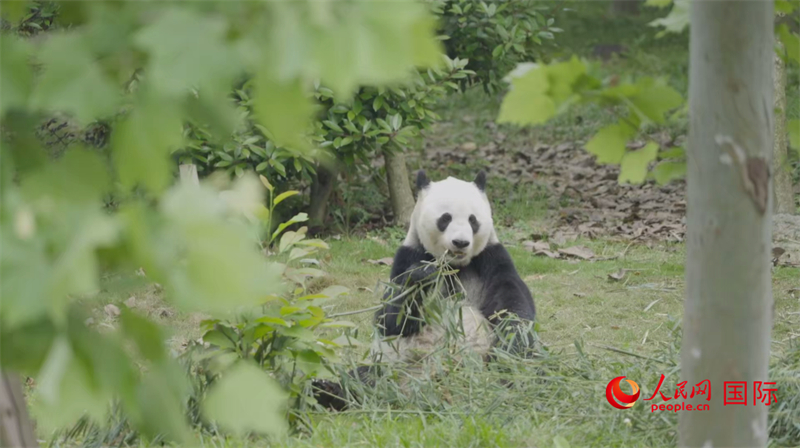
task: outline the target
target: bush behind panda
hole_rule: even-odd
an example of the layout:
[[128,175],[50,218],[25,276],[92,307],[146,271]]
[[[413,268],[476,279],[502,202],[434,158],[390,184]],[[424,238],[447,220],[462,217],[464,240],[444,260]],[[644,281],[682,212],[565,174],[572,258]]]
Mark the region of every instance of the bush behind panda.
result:
[[[395,254],[391,272],[391,280],[395,286],[387,289],[382,307],[375,315],[376,329],[381,338],[372,348],[373,356],[377,362],[406,363],[418,361],[440,346],[447,330],[443,324],[426,324],[424,297],[429,299],[437,294],[448,296],[461,293],[464,297],[460,310],[466,349],[488,360],[492,358],[491,350],[493,346],[521,356],[533,344],[532,333],[523,329],[533,323],[536,312],[532,295],[519,275],[509,254],[496,235],[490,203],[485,192],[486,176],[482,170],[471,183],[451,177],[432,183],[421,170],[417,177],[418,196],[406,238]],[[345,393],[340,385],[324,381],[315,381],[317,401],[324,406],[340,410],[345,407]],[[441,273],[437,260],[456,270],[456,274],[442,282],[429,281]],[[369,383],[373,368],[359,367],[356,373],[360,381]]]

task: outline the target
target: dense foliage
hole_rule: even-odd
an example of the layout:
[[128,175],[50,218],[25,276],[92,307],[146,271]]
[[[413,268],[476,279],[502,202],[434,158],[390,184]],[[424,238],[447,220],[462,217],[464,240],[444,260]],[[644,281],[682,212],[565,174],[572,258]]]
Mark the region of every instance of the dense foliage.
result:
[[[181,310],[200,311],[222,320],[259,307],[285,290],[284,275],[305,275],[264,259],[254,237],[264,237],[262,192],[253,176],[242,176],[237,183],[216,189],[212,185],[172,184],[176,170],[168,155],[184,143],[183,125],[186,121],[207,124],[211,135],[223,140],[241,125],[241,118],[227,96],[230,89],[245,73],[252,77],[254,122],[263,127],[276,146],[302,152],[311,146],[302,133],[313,125],[313,79],[332,86],[343,102],[362,84],[383,85],[408,81],[416,68],[441,65],[441,54],[435,36],[435,23],[423,4],[395,2],[203,2],[172,4],[144,2],[59,2],[60,31],[41,34],[44,39],[26,40],[21,32],[0,34],[0,115],[3,131],[0,223],[2,238],[0,317],[3,367],[37,378],[35,397],[39,427],[45,429],[73,422],[85,412],[100,420],[115,396],[137,427],[149,436],[161,435],[180,441],[189,438],[184,410],[185,376],[164,348],[162,332],[153,322],[126,310],[120,317],[120,325],[104,333],[86,326],[78,302],[89,305],[98,290],[100,275],[108,270],[141,271],[164,288],[165,298]],[[251,361],[236,362],[209,391],[206,414],[227,429],[275,433],[285,429],[282,411],[286,402],[275,382]],[[73,147],[57,160],[50,159],[32,133],[38,121],[54,113],[62,113],[84,126],[102,119],[111,123],[110,153]],[[17,32],[30,22],[27,12],[43,10],[26,2],[3,2],[3,15]],[[102,199],[112,190],[130,196],[115,213],[103,209]],[[303,245],[298,234],[286,231],[280,241]],[[355,36],[371,45],[352,47]]]
[[442,18],[440,31],[448,56],[469,59],[468,68],[476,73],[476,76],[464,80],[463,85],[479,82],[487,92],[496,92],[504,89],[503,77],[521,62],[545,60],[547,45],[555,39],[554,34],[564,31],[554,25],[554,14],[559,5],[544,5],[538,0],[522,0],[491,2],[468,0],[430,0],[434,11]]

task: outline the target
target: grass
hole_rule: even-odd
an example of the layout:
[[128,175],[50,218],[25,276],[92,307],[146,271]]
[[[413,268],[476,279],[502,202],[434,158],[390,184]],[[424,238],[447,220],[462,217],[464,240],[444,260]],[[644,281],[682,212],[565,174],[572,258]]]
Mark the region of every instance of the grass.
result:
[[[656,379],[663,372],[674,387],[684,298],[684,245],[667,243],[644,245],[601,239],[570,242],[590,248],[601,261],[576,261],[534,256],[520,244],[534,234],[546,234],[559,203],[536,183],[517,184],[489,176],[489,189],[499,233],[536,300],[540,340],[547,349],[545,357],[530,363],[510,364],[504,375],[477,365],[458,365],[459,371],[438,380],[412,382],[404,391],[386,382],[376,400],[342,414],[311,413],[312,432],[270,441],[260,438],[236,438],[197,432],[195,446],[212,447],[288,446],[292,447],[371,446],[423,447],[675,446],[675,413],[653,413],[638,404],[628,411],[610,412],[603,396],[609,379],[622,374],[640,380],[644,395],[651,393]],[[508,151],[529,145],[585,140],[614,117],[594,106],[583,107],[541,126],[520,129],[493,125],[501,101],[476,89],[450,98],[440,106],[443,121],[426,133],[425,148],[456,148],[471,142],[480,147],[500,140]],[[603,70],[637,76],[669,75],[674,87],[686,94],[688,57],[686,37],[674,36],[656,40],[641,32],[652,14],[598,27],[597,20],[606,21],[604,6],[581,1],[581,8],[558,19],[565,32],[559,39],[566,53],[591,54],[593,44],[622,43],[629,47],[627,57],[608,63]],[[378,283],[388,279],[390,267],[367,262],[392,257],[406,230],[388,227],[358,235],[327,239],[331,248],[322,263],[328,275],[316,287],[338,284],[349,288],[350,294],[339,299],[328,313],[352,312],[378,304]],[[772,411],[774,421],[783,426],[781,446],[796,444],[800,436],[791,423],[798,421],[800,352],[797,348],[798,302],[788,291],[797,285],[797,269],[776,268],[773,274],[775,317],[772,339],[774,374],[788,398]],[[171,346],[178,351],[187,340],[199,338],[199,315],[186,315],[164,307],[159,290],[136,276],[108,276],[96,301],[88,302],[98,324],[115,324],[102,307],[109,302],[121,307],[133,296],[135,306],[172,330]],[[431,178],[472,176],[483,161],[451,165],[444,169],[428,166],[422,157],[410,160],[410,169],[427,168]],[[358,338],[367,343],[371,332],[372,312],[346,316],[358,326]],[[790,88],[790,118],[798,115],[797,87]],[[685,134],[685,123],[672,123],[666,132]],[[622,269],[628,270],[620,281],[608,277]],[[511,386],[498,384],[498,376],[515,381]],[[60,446],[79,445],[75,439],[56,443]],[[790,80],[797,80],[797,69],[791,69]]]

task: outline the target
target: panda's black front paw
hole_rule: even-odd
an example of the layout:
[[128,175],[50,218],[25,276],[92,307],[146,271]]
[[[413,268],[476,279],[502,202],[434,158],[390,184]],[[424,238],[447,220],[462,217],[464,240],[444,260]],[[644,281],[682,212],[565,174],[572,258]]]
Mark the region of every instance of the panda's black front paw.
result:
[[432,279],[437,274],[438,270],[436,266],[432,264],[420,264],[410,271],[409,272],[409,279],[414,283],[421,283]]
[[336,383],[324,380],[319,380],[317,379],[312,381],[312,386],[314,397],[321,406],[327,409],[337,411],[341,411],[347,409],[347,403],[344,391],[340,385]]

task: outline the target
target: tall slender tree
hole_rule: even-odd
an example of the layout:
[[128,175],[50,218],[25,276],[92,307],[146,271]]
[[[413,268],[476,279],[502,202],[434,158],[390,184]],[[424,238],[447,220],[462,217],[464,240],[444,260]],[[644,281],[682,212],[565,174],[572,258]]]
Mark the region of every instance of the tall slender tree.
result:
[[[680,447],[765,447],[767,439],[767,406],[753,404],[754,381],[767,381],[773,303],[770,270],[772,187],[770,176],[773,136],[773,81],[774,5],[772,0],[717,1],[713,0],[692,0],[691,6],[690,79],[690,124],[687,174],[688,178],[686,292],[682,354],[682,374],[689,387],[705,380],[710,381],[712,391],[709,412],[685,412],[680,415]],[[747,382],[746,406],[725,404],[725,382]],[[686,402],[692,404],[705,403],[706,397],[698,394]]]

